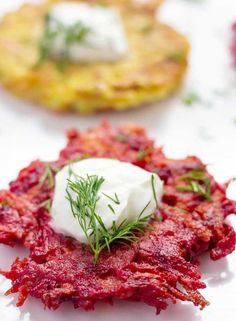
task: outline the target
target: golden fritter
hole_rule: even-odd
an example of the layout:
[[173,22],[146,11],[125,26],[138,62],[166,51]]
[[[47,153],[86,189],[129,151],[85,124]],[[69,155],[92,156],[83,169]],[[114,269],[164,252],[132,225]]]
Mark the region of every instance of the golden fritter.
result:
[[[128,40],[130,52],[128,56],[114,63],[96,63],[84,64],[67,61],[61,66],[54,59],[48,59],[39,64],[39,44],[43,33],[46,15],[54,4],[62,0],[51,0],[38,5],[28,4],[21,7],[18,11],[7,14],[0,23],[0,81],[5,87],[18,96],[35,102],[55,111],[63,111],[72,110],[84,113],[114,109],[119,110],[126,109],[157,100],[163,99],[178,88],[183,78],[187,65],[187,56],[189,48],[187,40],[169,26],[156,21],[155,12],[162,0],[150,0],[145,3],[137,0],[107,0],[104,4],[114,6],[120,10]],[[94,2],[101,3],[101,1],[90,1]]]

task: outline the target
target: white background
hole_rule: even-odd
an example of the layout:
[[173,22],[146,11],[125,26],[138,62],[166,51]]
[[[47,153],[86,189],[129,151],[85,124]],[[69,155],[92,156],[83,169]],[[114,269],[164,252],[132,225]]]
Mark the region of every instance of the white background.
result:
[[[163,145],[167,154],[171,157],[183,157],[189,154],[195,154],[201,157],[209,166],[209,170],[222,182],[236,175],[236,74],[232,70],[230,66],[229,44],[230,38],[230,25],[236,18],[236,4],[234,0],[167,0],[159,14],[161,20],[168,22],[188,36],[192,46],[189,73],[182,91],[167,101],[137,110],[118,113],[101,114],[87,117],[76,115],[61,115],[53,114],[24,102],[18,100],[2,90],[0,92],[0,188],[5,188],[10,180],[16,177],[18,171],[32,160],[38,158],[47,160],[56,158],[59,150],[63,147],[66,142],[64,132],[67,128],[75,127],[81,129],[98,125],[99,121],[105,117],[115,124],[123,122],[134,122],[144,125],[159,145]],[[70,304],[65,304],[57,311],[44,311],[42,304],[37,300],[30,298],[20,310],[14,306],[13,298],[4,297],[3,292],[9,288],[9,282],[0,277],[0,321],[60,321],[64,320],[119,321],[143,320],[148,321],[220,321],[224,320],[231,321],[235,320],[236,274],[236,252],[227,258],[216,262],[211,262],[206,255],[202,260],[203,279],[209,287],[201,292],[212,304],[203,311],[189,304],[179,303],[156,317],[154,309],[141,303],[116,302],[114,307],[99,305],[95,312],[86,312],[74,310]],[[13,249],[0,245],[0,268],[8,269],[16,255],[24,256],[24,250],[19,248]],[[184,105],[181,98],[191,91],[196,92],[201,99],[198,103],[189,107]],[[0,14],[17,7],[23,0],[0,0]],[[232,185],[229,191],[230,196],[236,198],[236,187]],[[236,226],[235,216],[229,220]]]

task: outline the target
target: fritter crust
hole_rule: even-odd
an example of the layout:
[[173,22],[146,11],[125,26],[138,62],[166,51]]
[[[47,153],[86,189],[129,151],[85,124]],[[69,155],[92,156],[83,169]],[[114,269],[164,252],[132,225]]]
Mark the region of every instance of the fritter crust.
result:
[[[154,146],[153,141],[148,138],[143,128],[130,125],[114,128],[105,122],[101,127],[83,133],[72,129],[68,133],[68,144],[61,152],[58,160],[50,163],[54,173],[60,168],[72,160],[85,157],[110,157],[130,162],[147,170],[158,173],[164,183],[164,194],[161,206],[152,222],[153,229],[146,231],[145,235],[140,237],[138,242],[129,246],[122,245],[118,243],[113,245],[110,252],[103,250],[97,266],[92,263],[93,256],[88,247],[72,239],[55,233],[48,224],[51,215],[42,203],[53,198],[53,188],[49,179],[42,183],[45,167],[49,164],[38,160],[20,172],[18,178],[10,184],[10,191],[0,191],[0,242],[10,245],[20,243],[30,250],[29,256],[23,260],[17,259],[13,264],[10,271],[3,274],[12,281],[12,287],[6,294],[19,293],[18,305],[22,305],[28,295],[41,299],[46,308],[55,309],[64,301],[71,301],[75,308],[93,309],[96,302],[100,301],[111,302],[114,298],[144,302],[156,308],[157,313],[166,308],[169,302],[179,300],[192,302],[203,309],[208,303],[199,292],[205,285],[201,280],[198,258],[203,252],[210,251],[211,258],[215,260],[231,253],[235,247],[236,239],[234,229],[225,223],[225,218],[232,213],[236,213],[236,203],[226,198],[226,186],[219,185],[207,171],[203,163],[197,157],[188,157],[182,160],[173,160],[166,157],[160,148]],[[176,190],[182,175],[200,166],[211,181],[212,202],[209,202],[194,192],[180,192]],[[139,157],[141,150],[143,157]]]
[[55,111],[63,111],[72,110],[84,113],[113,109],[120,110],[130,108],[164,98],[177,89],[182,81],[187,65],[187,56],[189,48],[187,40],[169,26],[156,21],[154,11],[162,1],[156,0],[149,0],[146,4],[136,1],[108,0],[104,2],[115,6],[121,12],[130,48],[130,53],[128,57],[115,63],[76,64],[68,61],[61,70],[59,63],[50,59],[39,65],[37,63],[39,56],[38,44],[44,27],[44,17],[52,5],[62,0],[52,0],[39,5],[25,5],[15,12],[6,15],[0,24],[0,81],[5,87],[18,96],[35,102]]

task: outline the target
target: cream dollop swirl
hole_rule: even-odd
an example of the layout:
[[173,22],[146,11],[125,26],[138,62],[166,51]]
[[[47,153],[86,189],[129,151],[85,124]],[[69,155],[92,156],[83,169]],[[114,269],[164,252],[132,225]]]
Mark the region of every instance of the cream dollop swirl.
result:
[[[103,182],[98,192],[98,199],[95,210],[101,217],[106,228],[110,229],[114,221],[117,226],[121,224],[125,219],[127,223],[137,220],[141,213],[143,217],[153,214],[162,197],[163,187],[163,183],[157,175],[147,171],[129,163],[112,159],[94,158],[83,160],[64,167],[61,171],[57,173],[55,180],[55,190],[51,212],[51,225],[54,230],[65,235],[70,236],[83,243],[87,243],[86,236],[78,221],[73,215],[70,202],[67,198],[68,180],[74,181],[76,177],[69,174],[73,171],[76,175],[85,179],[90,175],[96,175],[103,178]],[[76,197],[76,193],[72,193],[72,198]]]

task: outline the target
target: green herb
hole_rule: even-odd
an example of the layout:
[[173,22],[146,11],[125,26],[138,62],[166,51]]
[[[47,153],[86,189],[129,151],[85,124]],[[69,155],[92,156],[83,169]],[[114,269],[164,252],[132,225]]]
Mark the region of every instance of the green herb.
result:
[[182,101],[185,105],[190,106],[191,106],[197,103],[198,102],[200,102],[200,98],[198,94],[194,92],[191,92],[187,94],[182,98]]
[[[73,25],[68,27],[64,25],[59,21],[57,19],[53,18],[48,14],[45,19],[45,28],[42,36],[39,43],[39,59],[38,64],[44,62],[50,55],[52,47],[57,37],[61,36],[64,40],[67,50],[61,53],[61,57],[59,60],[58,68],[64,68],[65,61],[68,56],[68,50],[70,46],[76,43],[81,43],[85,39],[87,35],[90,31],[90,28],[86,27],[82,22],[78,22]],[[52,24],[54,28],[51,27]]]
[[0,209],[5,207],[9,205],[8,201],[6,200],[2,200],[4,201],[0,202]]
[[51,30],[49,27],[50,22],[51,24],[52,18],[49,16],[51,15],[46,15],[45,18],[45,28],[42,36],[39,42],[39,59],[37,64],[39,64],[46,60],[49,56],[51,48],[51,46],[55,39],[62,30],[62,25],[57,21],[55,21],[56,25],[56,26],[55,30]]
[[127,135],[120,133],[122,134],[118,134],[115,138],[118,142],[123,143],[127,142],[128,138]]
[[148,155],[149,151],[147,150],[142,150],[142,149],[138,151],[137,156],[137,160],[140,161],[142,160]]
[[102,193],[102,194],[111,200],[116,204],[119,205],[120,203],[119,199],[116,193],[114,194],[114,198],[104,193]]
[[54,176],[55,174],[58,170],[54,168],[53,167],[52,165],[48,164],[46,164],[44,170],[44,171],[39,180],[39,187],[41,188],[47,183],[49,188],[51,189],[54,188],[55,184],[55,180]]
[[66,56],[61,55],[60,59],[58,59],[55,61],[57,70],[61,73],[63,73],[65,71],[67,64],[68,66],[68,61],[66,57]]
[[155,179],[154,174],[152,174],[151,179],[152,188],[153,194],[155,200],[156,206],[157,209],[158,207],[158,203],[156,194],[155,185]]
[[64,27],[64,38],[67,45],[71,45],[77,43],[81,43],[86,37],[91,30],[91,29],[87,27],[80,21],[75,24],[69,27],[68,28]]
[[[94,255],[93,263],[96,264],[100,254],[103,249],[107,249],[110,250],[110,246],[113,242],[118,241],[132,242],[137,240],[135,233],[140,232],[141,234],[151,216],[150,215],[142,217],[143,213],[148,206],[150,202],[144,207],[137,220],[129,224],[125,219],[121,224],[117,225],[114,220],[111,229],[107,229],[100,215],[96,211],[96,205],[99,199],[98,193],[102,184],[104,183],[104,178],[96,175],[89,175],[85,178],[77,175],[70,169],[70,178],[68,179],[68,183],[66,191],[67,195],[67,199],[69,202],[73,216],[77,219],[84,233],[92,252]],[[75,193],[75,197],[71,196]],[[73,175],[73,180],[70,179]]]
[[192,170],[183,175],[182,175],[180,179],[184,180],[189,179],[195,179],[200,180],[205,178],[205,174],[204,169],[200,167],[197,167]]
[[40,203],[39,206],[40,208],[44,208],[48,210],[49,212],[51,210],[52,202],[52,201],[53,200],[50,199],[46,200]]
[[154,26],[154,25],[150,23],[145,25],[141,28],[141,32],[146,33],[144,34],[149,33],[153,30]]
[[177,53],[173,53],[169,55],[168,55],[167,59],[171,61],[178,62],[180,62],[184,60],[185,58],[185,54],[181,52],[175,52]]
[[114,209],[110,204],[108,204],[108,208],[112,211],[113,214],[115,214],[115,210]]
[[178,186],[176,187],[178,191],[188,192],[193,192],[198,194],[203,197],[209,201],[211,201],[212,200],[211,195],[211,182],[209,178],[206,175],[203,169],[201,168],[197,168],[180,177],[180,179],[184,181],[189,184],[187,184],[182,186]]

